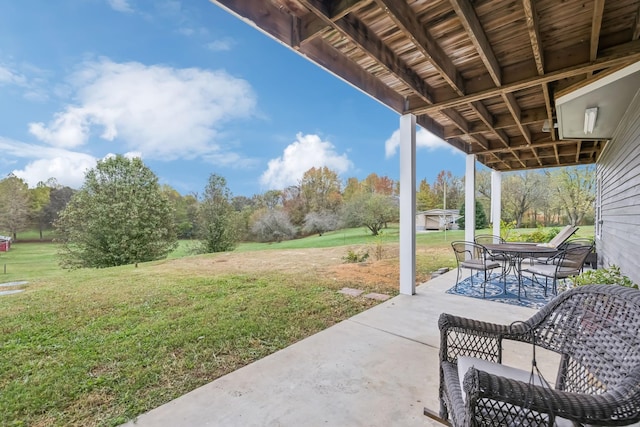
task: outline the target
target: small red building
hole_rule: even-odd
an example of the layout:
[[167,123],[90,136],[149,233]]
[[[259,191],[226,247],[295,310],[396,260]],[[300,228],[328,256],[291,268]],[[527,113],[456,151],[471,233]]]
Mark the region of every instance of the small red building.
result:
[[8,252],[10,248],[11,244],[11,237],[5,236],[0,236],[0,252]]

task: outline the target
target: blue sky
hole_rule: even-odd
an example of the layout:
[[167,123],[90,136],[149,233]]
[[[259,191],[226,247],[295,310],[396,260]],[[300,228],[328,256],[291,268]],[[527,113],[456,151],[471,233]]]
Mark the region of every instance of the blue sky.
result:
[[[399,160],[396,146],[399,115],[206,0],[55,0],[0,0],[0,152],[0,176],[15,173],[33,186],[50,177],[75,188],[82,186],[84,172],[108,154],[139,155],[162,181],[184,194],[202,191],[211,172],[225,177],[233,194],[247,196],[296,184],[307,168],[325,166],[337,171],[344,180],[354,176],[362,179],[372,172],[399,179]],[[432,183],[439,170],[449,170],[460,177],[464,172],[464,155],[419,128],[418,139],[417,178]]]

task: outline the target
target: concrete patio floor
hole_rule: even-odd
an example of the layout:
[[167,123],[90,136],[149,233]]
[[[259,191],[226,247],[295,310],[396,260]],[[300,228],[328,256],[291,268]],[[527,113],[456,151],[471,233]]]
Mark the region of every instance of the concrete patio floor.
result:
[[[143,415],[124,425],[129,426],[422,426],[440,425],[423,415],[424,406],[438,411],[438,366],[439,334],[436,321],[442,311],[477,319],[506,324],[530,317],[536,310],[445,293],[455,282],[456,272],[452,271],[419,286],[415,296],[399,295],[368,310],[199,388]],[[509,343],[505,348],[504,363],[530,370],[532,350],[530,346]],[[538,361],[545,378],[554,380],[557,358],[537,350]]]

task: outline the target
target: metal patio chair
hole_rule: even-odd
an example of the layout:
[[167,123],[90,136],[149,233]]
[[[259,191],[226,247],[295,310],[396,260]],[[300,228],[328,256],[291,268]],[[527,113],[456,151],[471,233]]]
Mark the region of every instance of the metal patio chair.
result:
[[[490,244],[502,244],[506,241],[501,237],[497,235],[489,234],[479,234],[474,237],[474,242],[481,245]],[[510,261],[511,261],[508,255],[504,253],[493,253],[492,251],[488,250],[490,260],[501,262],[504,274],[506,274],[509,269]]]
[[578,246],[591,246],[593,252],[593,248],[595,244],[594,240],[590,238],[573,238],[561,244],[558,248],[560,252],[550,257],[538,257],[530,259],[530,264],[538,263],[539,264],[556,264],[562,251],[566,249]]
[[[552,292],[557,295],[557,281],[580,274],[583,268],[584,263],[588,255],[592,250],[593,244],[590,245],[571,246],[561,251],[554,257],[554,261],[546,264],[534,264],[522,268],[521,273],[529,273],[534,283],[544,287],[544,295],[547,296],[547,291],[549,279],[552,279]],[[544,284],[539,281],[544,276]]]
[[[425,415],[456,426],[538,426],[627,425],[640,421],[640,291],[616,285],[585,285],[561,293],[528,320],[503,325],[459,317],[444,313],[440,317],[438,323],[441,335],[440,354],[440,418],[425,407]],[[505,339],[532,344],[533,360],[531,369],[527,371],[502,365],[502,349]],[[542,348],[560,355],[558,372],[553,389],[535,368],[535,348]]]
[[486,293],[486,284],[489,278],[486,273],[501,267],[501,263],[490,259],[490,254],[484,246],[473,242],[463,241],[453,241],[451,245],[455,255],[457,263],[457,275],[455,287],[456,292],[463,268],[471,270],[471,283],[473,287],[473,282],[474,270],[478,273],[482,271],[484,274],[484,279],[482,283],[483,299]]

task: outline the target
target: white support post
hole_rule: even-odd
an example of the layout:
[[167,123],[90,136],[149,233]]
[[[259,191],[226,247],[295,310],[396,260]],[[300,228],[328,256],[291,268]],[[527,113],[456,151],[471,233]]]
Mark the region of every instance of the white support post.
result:
[[400,254],[400,294],[415,295],[416,267],[415,255],[416,249],[416,224],[415,220],[416,208],[416,117],[411,114],[405,114],[400,117],[400,228],[399,232]]
[[465,241],[474,241],[475,233],[475,166],[476,156],[469,153],[466,157],[465,186],[465,220],[464,218],[465,226]]
[[500,226],[501,222],[501,177],[502,173],[500,171],[492,170],[491,175],[491,221],[493,224],[493,235],[500,236],[501,230]]

